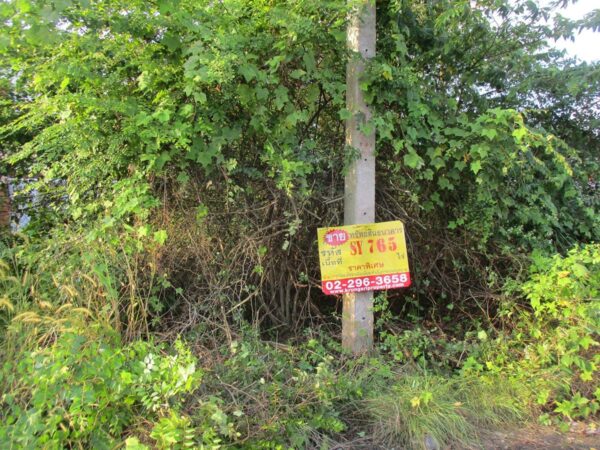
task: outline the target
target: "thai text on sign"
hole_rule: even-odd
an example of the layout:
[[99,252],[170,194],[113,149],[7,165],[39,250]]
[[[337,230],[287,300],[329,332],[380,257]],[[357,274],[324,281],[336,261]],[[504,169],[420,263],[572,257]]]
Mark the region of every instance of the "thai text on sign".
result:
[[318,228],[318,243],[322,285],[323,292],[328,295],[365,291],[382,290],[407,287],[411,284],[403,223],[400,221],[387,222],[324,228]]

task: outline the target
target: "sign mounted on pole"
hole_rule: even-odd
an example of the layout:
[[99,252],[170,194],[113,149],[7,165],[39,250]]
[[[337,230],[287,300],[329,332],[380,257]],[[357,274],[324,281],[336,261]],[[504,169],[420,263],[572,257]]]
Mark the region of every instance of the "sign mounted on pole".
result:
[[328,295],[400,288],[407,287],[411,284],[403,223],[399,220],[389,222],[362,224],[318,229],[318,243],[322,285],[323,292]]

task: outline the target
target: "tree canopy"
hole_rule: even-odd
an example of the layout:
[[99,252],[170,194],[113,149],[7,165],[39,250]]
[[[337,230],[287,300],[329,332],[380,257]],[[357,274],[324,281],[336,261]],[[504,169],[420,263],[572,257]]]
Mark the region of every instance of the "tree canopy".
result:
[[[251,184],[268,182],[288,195],[304,195],[319,188],[353,156],[343,145],[340,118],[344,118],[345,23],[346,7],[343,2],[219,2],[40,2],[21,1],[2,4],[5,84],[5,116],[16,118],[4,128],[5,135],[27,135],[24,145],[9,158],[14,165],[21,163],[23,175],[41,181],[36,187],[47,192],[48,201],[71,220],[102,216],[107,225],[157,206],[156,181],[184,187],[191,177],[215,178],[252,192]],[[572,36],[578,28],[597,26],[597,16],[581,22],[549,21],[550,8],[540,8],[533,2],[416,2],[395,1],[378,4],[378,56],[363,84],[379,113],[369,126],[378,129],[382,186],[389,177],[411,193],[407,204],[429,211],[443,207],[449,226],[477,229],[485,240],[491,233],[509,239],[532,232],[562,248],[579,236],[589,239],[595,234],[589,181],[596,178],[598,134],[598,69],[593,65],[579,64],[549,47],[549,39]],[[63,208],[66,195],[71,206]]]

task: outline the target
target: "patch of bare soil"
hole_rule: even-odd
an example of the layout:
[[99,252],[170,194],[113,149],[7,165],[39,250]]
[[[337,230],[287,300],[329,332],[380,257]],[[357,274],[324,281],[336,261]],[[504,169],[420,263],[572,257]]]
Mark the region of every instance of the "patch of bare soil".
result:
[[[485,432],[478,445],[467,447],[454,446],[448,447],[440,446],[436,441],[426,441],[422,447],[426,450],[600,450],[600,425],[591,423],[573,423],[569,432],[562,433],[550,427],[537,426],[490,432]],[[367,436],[362,438],[357,438],[343,442],[339,442],[331,447],[332,450],[404,450],[402,446],[383,446],[372,441],[372,437]]]
[[600,430],[594,426],[588,426],[575,424],[569,432],[565,433],[561,433],[549,427],[532,427],[524,429],[505,431],[499,431],[491,433],[485,437],[482,442],[482,448],[488,450],[498,449],[507,450],[594,450],[600,450]]

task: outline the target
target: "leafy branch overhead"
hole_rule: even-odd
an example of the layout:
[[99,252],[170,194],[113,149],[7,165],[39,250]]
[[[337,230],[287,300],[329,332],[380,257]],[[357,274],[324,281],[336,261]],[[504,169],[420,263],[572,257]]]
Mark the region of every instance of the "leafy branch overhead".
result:
[[[2,31],[3,74],[10,82],[4,107],[4,141],[19,141],[7,159],[14,172],[33,181],[27,187],[40,193],[60,220],[92,221],[110,229],[133,215],[144,217],[162,202],[156,188],[163,183],[185,185],[193,179],[222,179],[249,195],[265,180],[290,196],[307,196],[322,186],[331,171],[342,171],[347,161],[340,118],[352,113],[344,110],[345,70],[345,2],[221,2],[63,1],[52,4],[23,0],[1,4],[0,13],[7,26]],[[585,180],[596,179],[598,167],[597,144],[599,68],[575,63],[547,45],[550,38],[573,35],[582,27],[594,28],[594,15],[575,23],[559,17],[551,27],[550,8],[538,8],[534,2],[423,2],[391,1],[378,6],[378,55],[361,85],[378,113],[367,126],[377,128],[381,178],[397,177],[411,193],[411,201],[430,212],[443,207],[449,227],[463,226],[478,234],[483,244],[490,238],[513,241],[534,233],[561,249],[580,236],[590,239],[599,232],[593,216],[598,203]],[[540,191],[540,180],[549,185]]]

